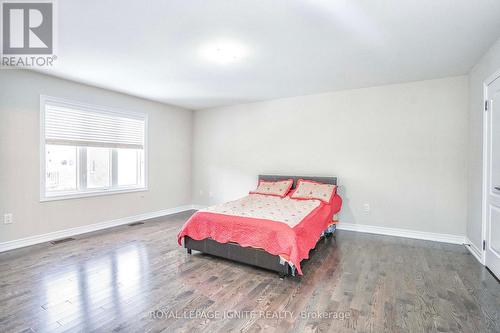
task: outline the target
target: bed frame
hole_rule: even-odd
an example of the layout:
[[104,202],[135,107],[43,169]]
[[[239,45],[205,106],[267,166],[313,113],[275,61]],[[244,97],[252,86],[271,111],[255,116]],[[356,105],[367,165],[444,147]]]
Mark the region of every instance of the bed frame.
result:
[[[295,276],[295,267],[284,260],[280,256],[271,254],[261,249],[246,247],[242,247],[236,243],[220,243],[211,239],[195,240],[185,235],[184,240],[184,246],[187,250],[187,254],[191,254],[193,249],[211,255],[259,267],[276,272],[282,277],[289,275]],[[293,179],[292,189],[296,187],[297,181],[299,179],[311,180],[327,184],[337,185],[337,177],[294,176],[270,175],[259,175],[259,180],[270,181],[276,181],[289,179]],[[335,225],[333,225],[323,232],[322,237],[327,237],[335,234]]]

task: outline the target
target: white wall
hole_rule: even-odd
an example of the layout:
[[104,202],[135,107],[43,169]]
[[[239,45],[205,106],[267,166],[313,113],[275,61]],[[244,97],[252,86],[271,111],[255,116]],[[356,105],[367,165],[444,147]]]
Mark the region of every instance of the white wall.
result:
[[[193,185],[193,201],[198,204],[216,203],[242,196],[254,187],[258,173],[284,174],[337,175],[345,202],[340,220],[345,222],[460,235],[465,235],[466,224],[467,140],[468,84],[466,76],[450,78],[321,94],[197,111],[194,116]],[[363,203],[371,204],[371,213],[367,215],[363,213]]]
[[[183,205],[215,203],[239,197],[255,186],[256,177],[258,173],[337,175],[345,202],[341,218],[345,222],[463,235],[466,229],[467,203],[467,156],[464,151],[467,145],[468,89],[467,76],[337,92],[197,111],[193,115],[190,111],[27,71],[0,70],[0,216],[7,212],[14,213],[14,225],[0,224],[0,242],[7,241]],[[150,121],[149,146],[149,192],[134,193],[39,203],[39,94],[61,97],[89,103],[148,113]],[[473,125],[482,123],[470,114],[470,139],[482,138]],[[481,142],[469,145],[469,157],[480,154]],[[371,214],[363,214],[363,203],[371,204]],[[468,236],[473,238],[471,217],[469,213]],[[469,77],[472,84],[478,70],[478,64]],[[482,176],[474,173],[474,163],[468,175]],[[500,47],[497,42],[494,53],[498,55]],[[480,105],[471,101],[471,108]]]
[[[160,104],[129,96],[27,71],[13,70],[1,70],[0,75],[0,216],[7,212],[14,213],[14,224],[8,225],[0,224],[0,242],[46,233],[179,206],[191,203],[191,169],[192,111]],[[149,115],[149,191],[136,193],[122,194],[39,203],[39,98],[40,94],[65,98],[87,103],[120,108],[126,110],[145,112]]]
[[467,236],[477,248],[481,248],[482,238],[482,166],[483,156],[482,152],[483,138],[483,125],[484,105],[483,84],[486,79],[500,69],[500,38],[471,70],[469,74],[470,99],[469,120],[468,124],[469,128],[468,153],[469,163],[468,186],[468,207],[467,230]]

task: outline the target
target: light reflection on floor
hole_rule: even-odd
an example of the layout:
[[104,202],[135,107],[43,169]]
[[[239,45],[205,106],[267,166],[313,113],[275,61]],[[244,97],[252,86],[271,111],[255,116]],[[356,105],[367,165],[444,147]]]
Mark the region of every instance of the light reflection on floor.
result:
[[[47,324],[40,330],[50,330],[55,329],[61,325],[66,325],[80,322],[89,324],[89,329],[98,327],[99,322],[95,322],[95,318],[126,315],[127,307],[139,307],[146,306],[147,300],[142,296],[146,294],[140,291],[148,286],[149,274],[149,266],[147,250],[142,244],[133,243],[129,245],[122,247],[103,256],[89,259],[73,265],[65,266],[65,271],[56,271],[43,276],[43,287],[45,291],[45,298],[41,300],[45,315],[45,319],[41,321]],[[89,322],[89,318],[94,318],[94,323]]]

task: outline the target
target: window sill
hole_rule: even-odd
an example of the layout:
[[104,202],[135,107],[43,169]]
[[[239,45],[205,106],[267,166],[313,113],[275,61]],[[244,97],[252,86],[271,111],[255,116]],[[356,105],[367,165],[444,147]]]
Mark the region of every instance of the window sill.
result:
[[40,202],[44,202],[64,200],[83,198],[90,197],[106,196],[107,195],[122,194],[138,192],[144,192],[148,191],[148,187],[142,187],[138,188],[132,188],[114,189],[106,190],[90,191],[73,193],[69,193],[57,195],[53,195],[45,196],[42,194],[40,198]]

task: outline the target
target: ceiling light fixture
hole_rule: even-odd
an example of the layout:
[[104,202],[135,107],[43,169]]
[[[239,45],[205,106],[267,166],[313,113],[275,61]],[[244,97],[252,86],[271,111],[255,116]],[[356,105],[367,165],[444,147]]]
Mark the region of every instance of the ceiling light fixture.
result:
[[243,45],[235,41],[227,40],[220,40],[215,42],[207,43],[201,47],[201,54],[203,58],[211,62],[223,65],[240,62],[242,59],[248,55],[248,49]]

